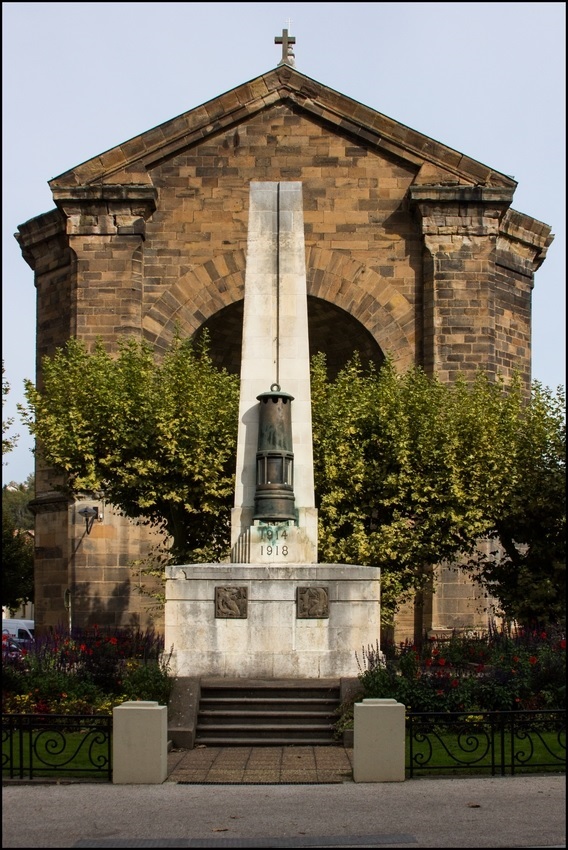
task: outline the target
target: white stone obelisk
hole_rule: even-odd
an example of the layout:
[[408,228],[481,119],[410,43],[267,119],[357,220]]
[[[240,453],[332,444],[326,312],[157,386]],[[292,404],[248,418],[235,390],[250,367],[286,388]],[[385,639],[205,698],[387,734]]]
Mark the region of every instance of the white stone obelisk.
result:
[[[317,515],[314,492],[309,350],[302,189],[301,182],[251,182],[245,292],[235,500],[231,518],[231,558],[220,563],[167,566],[165,640],[172,649],[171,668],[177,677],[247,677],[256,679],[354,677],[359,673],[355,651],[380,637],[380,570],[375,567],[317,563]],[[268,395],[290,400],[293,463],[293,507],[279,514],[277,509],[263,510],[255,496],[263,469],[259,444],[259,398]],[[280,483],[266,480],[261,486]],[[269,429],[263,429],[263,441]]]
[[287,530],[287,562],[317,563],[317,514],[315,510],[306,273],[302,189],[301,182],[251,182],[250,187],[250,203],[245,286],[235,501],[232,516],[232,562],[259,563],[281,561],[281,548],[277,558],[274,546],[270,555],[266,555],[266,535],[254,531],[257,524],[253,520],[256,479],[256,459],[259,412],[258,396],[276,386],[292,396],[292,432],[294,456],[294,491],[297,519]]

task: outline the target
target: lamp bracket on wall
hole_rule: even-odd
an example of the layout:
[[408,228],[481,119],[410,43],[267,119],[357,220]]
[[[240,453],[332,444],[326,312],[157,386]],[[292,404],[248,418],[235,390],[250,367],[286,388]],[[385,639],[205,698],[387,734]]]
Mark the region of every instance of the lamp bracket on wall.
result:
[[92,507],[86,507],[79,510],[78,512],[85,520],[86,532],[88,536],[90,533],[95,519],[99,518],[99,509],[96,505]]

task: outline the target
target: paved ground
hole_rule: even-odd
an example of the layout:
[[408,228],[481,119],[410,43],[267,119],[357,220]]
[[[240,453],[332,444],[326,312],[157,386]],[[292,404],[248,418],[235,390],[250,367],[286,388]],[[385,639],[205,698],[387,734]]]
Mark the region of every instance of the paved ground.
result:
[[402,848],[565,847],[565,775],[543,776],[413,779],[398,783],[353,783],[351,774],[352,750],[332,747],[243,748],[202,748],[169,754],[169,777],[162,785],[112,785],[107,783],[3,784],[3,847],[64,848],[178,847],[323,848]]
[[192,750],[170,752],[168,759],[169,781],[195,783],[277,783],[281,784],[308,783],[341,783],[352,780],[352,766],[353,750],[337,746],[296,746],[292,747],[198,747]]

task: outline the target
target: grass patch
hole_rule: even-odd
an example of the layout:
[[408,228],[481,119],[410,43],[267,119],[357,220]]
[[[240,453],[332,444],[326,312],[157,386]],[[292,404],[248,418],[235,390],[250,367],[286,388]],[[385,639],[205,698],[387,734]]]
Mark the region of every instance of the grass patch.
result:
[[35,729],[21,735],[16,731],[4,734],[2,746],[3,775],[20,776],[42,778],[94,778],[109,779],[109,767],[110,751],[108,737],[102,730],[90,728],[78,731]]
[[405,756],[406,770],[421,775],[462,775],[516,773],[565,772],[566,762],[565,734],[552,731],[532,731],[512,741],[509,734],[504,737],[496,736],[492,747],[490,736],[481,729],[464,733],[432,731],[421,734],[412,742],[407,734]]

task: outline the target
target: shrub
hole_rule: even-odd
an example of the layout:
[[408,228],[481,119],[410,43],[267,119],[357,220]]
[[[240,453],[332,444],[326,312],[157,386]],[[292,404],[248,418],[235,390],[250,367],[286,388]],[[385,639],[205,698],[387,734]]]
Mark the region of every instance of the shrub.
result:
[[88,629],[74,629],[71,633],[60,630],[38,637],[34,644],[17,656],[5,654],[3,668],[2,713],[65,713],[70,714],[111,713],[113,707],[126,700],[154,700],[167,705],[173,683],[169,673],[170,656],[164,656],[163,638],[153,630],[127,629],[104,630],[95,626]]
[[378,644],[362,649],[362,657],[358,658],[360,691],[350,702],[340,708],[341,716],[336,726],[337,733],[352,727],[354,702],[367,698],[394,698],[413,711],[499,711],[529,709],[564,709],[566,705],[566,641],[564,632],[520,630],[493,632],[486,635],[454,635],[447,639],[429,639],[419,648],[407,642],[397,646],[387,645],[380,652]]

